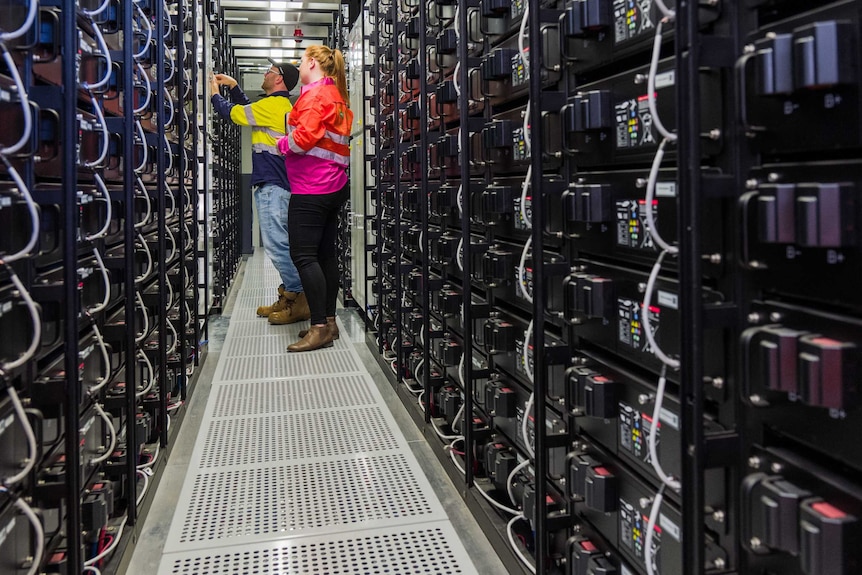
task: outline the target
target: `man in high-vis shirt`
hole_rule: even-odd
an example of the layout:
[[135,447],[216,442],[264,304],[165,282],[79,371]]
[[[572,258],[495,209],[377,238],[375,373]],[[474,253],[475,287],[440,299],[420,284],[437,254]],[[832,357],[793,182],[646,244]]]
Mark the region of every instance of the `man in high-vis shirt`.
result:
[[[233,78],[224,74],[215,74],[212,79],[212,104],[219,115],[239,125],[251,127],[253,152],[252,189],[257,209],[264,249],[282,279],[282,285],[278,287],[278,300],[270,306],[260,306],[257,310],[258,316],[267,317],[270,324],[288,324],[309,319],[310,312],[299,275],[291,257],[288,230],[288,212],[291,193],[283,158],[277,148],[277,140],[285,135],[286,116],[293,108],[287,96],[298,82],[299,72],[293,65],[269,60],[272,66],[265,72],[262,87],[266,96],[252,103]],[[219,86],[228,86],[230,101],[219,94]]]

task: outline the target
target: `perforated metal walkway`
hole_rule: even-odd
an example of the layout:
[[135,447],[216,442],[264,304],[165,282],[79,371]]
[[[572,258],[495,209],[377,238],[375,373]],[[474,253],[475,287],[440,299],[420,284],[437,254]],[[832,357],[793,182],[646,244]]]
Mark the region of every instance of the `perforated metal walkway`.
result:
[[158,573],[192,575],[280,575],[413,574],[465,575],[477,573],[446,514],[352,344],[342,337],[331,349],[290,355],[285,350],[302,326],[269,326],[266,320],[255,316],[256,307],[272,296],[272,286],[279,283],[276,272],[262,255],[249,259],[189,467],[166,542]]

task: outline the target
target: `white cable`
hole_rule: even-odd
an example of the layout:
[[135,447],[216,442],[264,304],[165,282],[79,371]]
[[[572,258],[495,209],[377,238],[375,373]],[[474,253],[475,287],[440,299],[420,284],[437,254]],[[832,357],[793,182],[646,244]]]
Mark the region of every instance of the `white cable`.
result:
[[166,307],[166,311],[171,309],[173,306],[173,302],[175,294],[174,295],[174,290],[170,281],[166,281],[166,285],[168,293],[168,303]]
[[644,295],[644,299],[641,305],[642,316],[641,320],[647,337],[648,342],[652,349],[653,354],[661,360],[665,364],[673,369],[678,369],[680,366],[680,361],[665,354],[657,344],[650,325],[649,307],[651,306],[652,295],[663,260],[667,252],[662,251],[654,265],[649,276],[646,288]]
[[138,167],[134,169],[135,173],[141,173],[149,160],[148,155],[148,148],[144,131],[140,120],[136,120],[136,128],[140,138],[143,149],[143,158],[141,163]]
[[[35,546],[37,550],[36,554],[33,558],[29,569],[26,575],[35,575],[39,573],[45,549],[45,538],[44,529],[41,522],[30,506],[19,496],[14,499],[14,504],[28,519],[35,533]],[[6,487],[0,487],[0,492],[10,493]]]
[[133,3],[140,17],[146,25],[147,31],[147,39],[141,51],[133,55],[135,60],[142,58],[149,48],[152,40],[153,32],[153,26],[140,7],[135,1]]
[[650,457],[653,468],[656,473],[665,485],[677,491],[681,490],[681,483],[669,475],[665,473],[660,463],[657,450],[657,431],[659,426],[662,406],[665,392],[667,365],[663,365],[660,374],[654,405],[652,416],[652,422],[648,439],[648,444]]
[[522,358],[524,362],[524,368],[527,376],[531,383],[534,381],[534,374],[529,359],[528,351],[533,332],[534,322],[531,320],[525,333],[525,338],[522,353]]
[[[521,432],[525,447],[530,456],[535,460],[535,451],[528,435],[528,424],[530,412],[532,411],[535,399],[534,393],[531,393],[527,402],[525,405],[524,412],[521,423]],[[538,422],[534,423],[534,427],[538,427]]]
[[[466,403],[462,403],[460,407],[453,420],[451,427],[453,431],[460,431],[456,426],[463,414],[465,409]],[[463,353],[462,356],[463,359]]]
[[175,214],[177,206],[176,202],[176,198],[174,197],[173,193],[170,189],[166,189],[166,198],[170,198],[171,203],[171,207],[170,211],[166,214],[166,218],[172,218]]
[[152,458],[148,462],[136,466],[137,469],[144,469],[151,468],[157,460],[160,452],[160,446],[157,442],[156,446],[155,451],[152,455]]
[[531,149],[532,141],[531,143],[530,116],[530,110],[531,102],[529,98],[525,108],[522,128],[525,145],[527,156],[531,156]]
[[171,251],[169,257],[165,260],[168,262],[172,261],[176,255],[177,251],[177,243],[173,233],[170,228],[166,228],[167,235],[170,240],[171,244]]
[[103,285],[105,294],[101,303],[87,309],[88,313],[93,314],[103,311],[107,306],[110,299],[110,281],[108,272],[98,249],[94,247],[93,249],[93,253],[101,273],[103,280]]
[[515,522],[519,520],[527,520],[523,514],[519,514],[511,519],[507,524],[506,529],[510,545],[517,556],[530,572],[534,574],[536,573],[536,569],[529,560],[522,552],[515,541],[512,528]]
[[454,445],[460,441],[464,441],[464,436],[460,436],[443,448],[449,452],[450,458],[455,466],[462,474],[462,475],[466,475],[466,471],[460,464],[457,459],[457,454],[456,456]]
[[526,208],[527,194],[531,185],[532,165],[528,166],[526,175],[521,188],[521,199],[519,209],[522,220],[528,229],[532,227],[531,219],[528,218]]
[[111,371],[111,366],[110,357],[108,353],[107,348],[101,333],[94,320],[92,327],[93,333],[101,352],[104,365],[104,376],[96,380],[96,385],[89,388],[89,394],[93,395],[105,386],[110,379]]
[[177,348],[179,341],[179,337],[176,330],[173,325],[171,321],[167,321],[166,324],[168,328],[169,328],[173,335],[173,339],[172,344],[168,350],[166,354],[171,354],[175,352]]
[[174,107],[175,103],[173,98],[171,95],[166,85],[164,91],[165,95],[170,102],[169,108],[171,112],[169,119],[164,122],[166,126],[171,126],[174,121],[176,112]]
[[151,100],[152,88],[152,84],[148,74],[147,74],[140,63],[136,61],[135,63],[140,76],[142,77],[146,87],[146,98],[144,102],[140,107],[133,110],[135,114],[141,114],[149,107]]
[[[28,95],[16,65],[9,51],[3,42],[0,40],[0,47],[3,51],[3,58],[15,84],[24,117],[24,128],[22,136],[19,141],[11,146],[0,148],[0,154],[9,155],[14,154],[21,150],[26,144],[30,138],[32,131],[32,113],[29,103]],[[31,7],[37,4],[36,0],[31,0]]]
[[152,203],[147,190],[143,182],[139,176],[137,178],[137,182],[140,187],[142,194],[146,204],[146,217],[142,221],[134,224],[135,229],[145,226],[149,221],[152,215]]
[[675,11],[669,8],[664,4],[663,0],[655,0],[656,5],[662,13],[669,21],[675,19]]
[[154,386],[156,378],[153,366],[145,352],[138,350],[136,357],[143,360],[147,368],[149,375],[149,379],[146,387],[135,394],[136,398],[142,397],[149,393]]
[[507,493],[511,502],[517,506],[518,504],[515,498],[513,490],[514,478],[517,474],[519,472],[525,468],[530,464],[530,459],[526,459],[516,466],[510,473],[507,479]]
[[518,290],[529,303],[533,304],[533,294],[529,291],[526,279],[526,270],[525,266],[526,264],[527,254],[531,247],[532,241],[532,235],[528,237],[528,239],[523,248],[518,267],[518,282],[517,284]]
[[37,456],[37,445],[34,432],[15,388],[11,384],[7,388],[7,392],[13,405],[17,418],[24,430],[28,446],[29,456],[23,469],[18,473],[3,480],[3,484],[8,486],[17,483],[23,479],[28,475],[35,465]]
[[141,502],[145,496],[149,486],[149,475],[143,470],[139,469],[135,471],[137,475],[143,478],[144,484],[140,494],[136,499],[136,506],[139,506]]
[[27,350],[17,359],[13,361],[0,364],[0,369],[7,372],[15,369],[27,363],[35,354],[41,342],[41,317],[38,308],[23,284],[15,273],[11,266],[7,265],[7,269],[10,275],[11,280],[19,292],[20,296],[24,301],[27,306],[30,313],[33,332],[31,341]]
[[80,85],[85,89],[91,92],[102,88],[108,83],[112,75],[113,62],[111,58],[110,53],[103,35],[99,26],[90,18],[90,22],[95,33],[95,37],[97,41],[100,51],[106,60],[106,72],[103,78],[94,84],[84,82]]
[[108,427],[110,438],[110,444],[106,451],[101,455],[91,460],[91,463],[98,464],[108,459],[113,452],[116,445],[116,430],[111,419],[103,409],[97,401],[94,405],[95,410],[96,410]]
[[[457,96],[461,97],[461,88],[459,82],[459,76],[461,64],[460,60],[458,60],[455,66],[453,73],[453,82],[454,86]],[[459,138],[459,146],[460,144],[460,136]]]
[[661,485],[653,500],[647,525],[647,532],[645,541],[644,560],[648,575],[656,575],[653,566],[653,556],[652,544],[654,537],[655,528],[660,507],[663,500],[664,485]]
[[167,152],[167,157],[169,161],[166,169],[166,173],[171,173],[174,168],[174,159],[173,155],[170,150],[170,143],[167,137],[166,132],[163,136],[163,140],[165,145],[165,149]]
[[27,17],[21,27],[17,30],[10,32],[6,32],[0,33],[0,43],[4,43],[22,36],[27,33],[32,26],[35,20],[37,12],[38,4],[38,0],[31,0]]
[[6,166],[8,174],[12,177],[20,193],[26,202],[31,220],[31,236],[26,245],[17,253],[5,256],[1,259],[8,264],[28,256],[36,245],[40,229],[40,219],[38,210],[29,190],[21,177],[17,171],[4,155],[0,154],[0,158]]
[[109,134],[106,120],[98,99],[91,89],[89,92],[95,113],[97,117],[102,134],[102,144],[100,154],[96,160],[88,162],[87,161],[83,162],[84,167],[91,168],[95,168],[101,165],[104,161],[108,154],[109,148]]
[[126,515],[117,529],[115,537],[110,545],[98,555],[84,562],[85,567],[89,567],[94,565],[102,559],[114,551],[118,545],[122,536],[122,532],[127,522],[128,518]]
[[136,291],[136,298],[137,302],[141,309],[143,315],[144,321],[144,325],[143,329],[141,333],[135,336],[135,343],[139,343],[143,341],[147,336],[149,331],[149,317],[145,306],[142,299],[140,291]]
[[166,50],[165,53],[168,57],[171,67],[170,65],[171,70],[170,75],[166,77],[164,81],[166,84],[173,80],[176,68],[175,60],[173,54],[170,50]]
[[645,204],[647,226],[647,230],[656,245],[665,251],[671,254],[677,254],[679,250],[678,246],[669,245],[660,235],[656,225],[653,204],[654,195],[657,184],[658,175],[660,166],[663,159],[665,147],[668,141],[667,139],[663,139],[659,146],[653,161],[649,175],[646,191]]
[[171,32],[174,28],[173,24],[170,18],[169,8],[167,3],[165,0],[163,3],[164,8],[163,13],[163,20],[162,25],[164,26],[165,22],[164,20],[167,19],[167,27],[166,25],[167,32],[163,34],[163,39],[167,39]]
[[439,438],[447,441],[451,441],[463,437],[460,435],[448,435],[442,432],[437,426],[433,419],[431,421],[432,427]]
[[459,270],[463,272],[464,267],[463,266],[463,251],[464,239],[465,238],[461,237],[457,248],[456,255],[456,260]]
[[459,185],[459,186],[456,198],[457,200],[457,206],[459,210],[459,215],[463,217],[463,184]]
[[98,15],[102,13],[110,4],[111,0],[105,0],[97,9],[93,10],[87,10],[83,8],[80,8],[82,13],[86,16],[92,19],[93,17]]
[[474,486],[479,494],[484,498],[493,506],[500,510],[513,515],[519,515],[520,511],[516,509],[511,508],[499,503],[495,500],[480,487]]
[[103,197],[106,204],[106,212],[105,223],[101,230],[93,234],[85,236],[85,240],[90,241],[104,237],[106,235],[112,220],[112,204],[110,195],[105,183],[99,175],[100,174],[94,174],[94,176],[97,186],[103,194]]
[[139,233],[136,235],[141,243],[142,249],[147,255],[147,262],[148,262],[146,270],[142,275],[135,278],[135,282],[138,283],[148,277],[152,271],[153,267],[153,262],[152,255],[142,235]]
[[[672,142],[677,141],[677,134],[671,132],[666,129],[662,123],[658,114],[655,101],[655,87],[662,36],[661,38],[663,20],[657,24],[652,56],[648,77],[648,102],[649,108],[652,118],[652,124],[665,139]],[[657,5],[661,0],[656,0]]]
[[526,71],[529,72],[529,59],[527,53],[526,40],[527,30],[527,26],[529,15],[529,4],[527,4],[521,21],[518,38],[518,46],[520,55]]

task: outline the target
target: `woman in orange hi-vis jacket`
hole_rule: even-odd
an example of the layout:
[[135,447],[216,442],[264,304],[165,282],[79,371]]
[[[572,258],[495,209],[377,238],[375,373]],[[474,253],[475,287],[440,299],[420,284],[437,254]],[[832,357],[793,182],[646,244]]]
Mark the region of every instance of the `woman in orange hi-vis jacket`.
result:
[[348,103],[344,60],[341,52],[321,45],[306,48],[299,70],[302,86],[300,95],[287,119],[287,135],[278,141],[279,151],[285,155],[285,164],[292,191],[292,196],[288,214],[288,232],[291,239],[291,255],[298,270],[311,312],[311,327],[300,333],[301,340],[288,346],[288,352],[308,351],[332,345],[332,341],[338,337],[335,315],[339,280],[336,248],[337,218],[339,210],[349,197],[347,169],[349,162],[349,140],[353,119]]

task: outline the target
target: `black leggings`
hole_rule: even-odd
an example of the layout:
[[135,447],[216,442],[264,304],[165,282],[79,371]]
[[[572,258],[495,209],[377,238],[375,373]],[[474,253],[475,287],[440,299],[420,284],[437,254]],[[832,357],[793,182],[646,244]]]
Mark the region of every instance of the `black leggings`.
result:
[[326,317],[335,317],[339,280],[336,244],[337,236],[337,219],[340,208],[349,198],[349,183],[339,191],[328,194],[291,194],[288,216],[288,231],[291,242],[291,256],[299,274],[310,309],[312,325],[326,324]]

